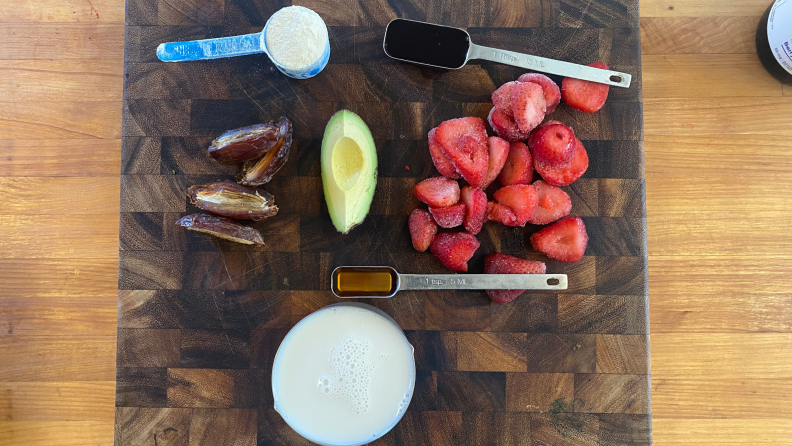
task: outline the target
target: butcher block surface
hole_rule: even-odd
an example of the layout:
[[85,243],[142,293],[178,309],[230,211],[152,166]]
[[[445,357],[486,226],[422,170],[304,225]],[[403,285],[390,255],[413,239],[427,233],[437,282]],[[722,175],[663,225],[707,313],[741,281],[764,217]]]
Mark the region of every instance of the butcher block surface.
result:
[[[307,445],[274,411],[269,376],[275,352],[289,328],[310,312],[337,301],[328,290],[331,270],[342,265],[389,265],[404,273],[447,273],[429,253],[417,253],[411,246],[406,217],[420,204],[412,196],[413,184],[435,174],[425,134],[444,120],[465,116],[487,117],[491,91],[526,70],[477,60],[456,71],[429,70],[389,60],[382,51],[383,28],[392,18],[401,17],[467,28],[474,43],[580,63],[602,60],[615,70],[634,75],[630,89],[612,87],[605,107],[593,115],[575,111],[562,103],[550,117],[570,125],[589,151],[590,166],[584,177],[565,189],[572,199],[572,214],[584,218],[590,239],[584,259],[572,265],[554,261],[532,250],[527,240],[539,227],[511,228],[488,222],[478,237],[482,244],[470,263],[470,272],[482,272],[484,255],[495,251],[547,262],[547,272],[569,274],[569,290],[558,293],[529,293],[508,304],[494,306],[483,292],[401,292],[393,299],[365,300],[393,316],[414,346],[417,371],[414,397],[402,421],[375,445],[649,444],[651,440],[648,351],[646,232],[638,1],[582,2],[567,0],[530,0],[489,6],[486,2],[300,2],[321,14],[330,29],[330,64],[316,78],[296,81],[283,76],[264,55],[166,65],[155,58],[158,43],[258,32],[282,3],[262,1],[186,1],[127,0],[124,83],[115,443],[119,445]],[[266,247],[248,247],[188,232],[174,224],[182,215],[197,212],[185,195],[190,185],[233,177],[234,168],[217,164],[206,153],[210,141],[226,130],[276,119],[284,115],[293,121],[294,141],[288,163],[264,189],[273,194],[280,211],[276,217],[252,224],[263,233]],[[360,115],[374,134],[379,160],[379,179],[369,217],[346,236],[335,232],[322,195],[319,156],[324,127],[332,114],[344,107]]]

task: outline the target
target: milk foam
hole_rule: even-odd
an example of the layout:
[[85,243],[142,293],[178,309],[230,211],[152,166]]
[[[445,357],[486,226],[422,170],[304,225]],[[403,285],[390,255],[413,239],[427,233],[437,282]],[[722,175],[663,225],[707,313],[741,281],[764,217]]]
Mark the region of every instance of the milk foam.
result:
[[376,360],[369,360],[368,356],[371,350],[371,343],[365,339],[358,339],[349,334],[342,344],[333,348],[330,356],[331,374],[319,378],[317,385],[320,394],[330,397],[342,399],[350,405],[356,414],[367,412],[370,406],[370,400],[369,387],[374,370],[378,363],[387,361],[387,355],[382,355]]

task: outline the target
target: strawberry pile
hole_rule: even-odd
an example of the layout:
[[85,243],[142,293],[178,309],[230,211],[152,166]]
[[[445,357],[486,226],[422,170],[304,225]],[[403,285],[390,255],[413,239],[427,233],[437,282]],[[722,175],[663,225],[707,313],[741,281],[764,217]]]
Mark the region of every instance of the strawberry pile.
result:
[[[608,92],[607,85],[567,78],[563,80],[561,89],[548,77],[538,73],[526,73],[516,81],[505,83],[492,94],[493,106],[487,120],[497,136],[488,136],[485,122],[477,116],[446,120],[428,133],[430,155],[440,175],[420,182],[414,188],[415,197],[427,205],[428,210],[415,209],[409,217],[408,225],[414,248],[422,253],[429,249],[443,266],[453,271],[466,272],[470,260],[480,245],[476,237],[487,220],[513,227],[523,227],[528,223],[546,226],[531,236],[530,242],[534,249],[562,262],[577,262],[583,257],[589,239],[581,218],[568,216],[572,207],[569,195],[558,187],[568,185],[580,178],[588,168],[588,156],[585,148],[569,126],[552,120],[542,123],[561,101],[580,111],[595,112],[604,105]],[[528,260],[494,252],[485,258],[485,274],[544,274],[547,266],[542,262]],[[507,303],[525,290],[487,290],[494,303]],[[501,186],[489,201],[485,191],[497,178]],[[449,229],[463,226],[464,232],[438,232],[440,228]],[[589,66],[606,69],[605,63],[597,62]],[[541,178],[534,181],[534,169]],[[468,184],[460,187],[459,179]]]

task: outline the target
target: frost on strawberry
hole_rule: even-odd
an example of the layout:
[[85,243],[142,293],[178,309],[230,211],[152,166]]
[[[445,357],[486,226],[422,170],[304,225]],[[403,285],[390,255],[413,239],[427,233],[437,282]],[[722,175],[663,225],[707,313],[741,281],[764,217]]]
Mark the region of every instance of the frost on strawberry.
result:
[[529,131],[522,131],[518,126],[513,117],[497,107],[493,107],[488,116],[488,122],[498,136],[508,141],[523,141],[527,139],[529,135]]
[[511,142],[508,155],[503,167],[498,177],[499,181],[503,186],[507,186],[517,184],[530,184],[533,177],[533,173],[534,163],[532,155],[528,147],[524,144],[520,142]]
[[525,82],[534,83],[540,85],[544,94],[546,105],[546,115],[552,113],[560,101],[561,97],[560,89],[556,83],[548,77],[539,73],[528,73],[521,75],[518,79],[519,82]]
[[456,169],[451,161],[445,154],[436,137],[437,128],[433,128],[428,135],[429,147],[430,153],[433,163],[440,174],[445,177],[451,179],[458,179],[463,177],[461,175]]
[[530,217],[538,203],[538,195],[536,189],[531,185],[518,184],[504,187],[495,192],[493,196],[498,203],[508,207],[515,213],[517,226],[524,226]]
[[460,193],[458,182],[442,177],[434,177],[422,181],[414,186],[414,194],[417,199],[431,206],[438,207],[445,207],[453,205],[459,201]]
[[582,259],[586,249],[588,238],[584,222],[578,217],[567,217],[555,223],[542,229],[531,236],[530,241],[531,245],[537,250],[544,253],[550,257],[563,262],[576,262]]
[[[546,274],[546,265],[542,262],[528,260],[500,253],[493,253],[486,256],[484,270],[485,274]],[[487,293],[493,302],[500,304],[509,302],[521,294],[526,290],[487,290]]]
[[467,263],[474,253],[479,248],[480,244],[476,237],[465,232],[447,232],[436,235],[430,246],[430,250],[444,267],[453,271],[458,271],[465,272],[469,269]]
[[466,231],[474,235],[478,234],[482,228],[487,216],[487,195],[480,189],[476,189],[469,186],[464,186],[461,191],[461,201],[465,206],[465,214],[463,222]]
[[538,194],[539,198],[538,203],[528,221],[530,223],[539,225],[543,225],[551,223],[569,214],[571,210],[571,200],[568,194],[559,188],[549,184],[540,179],[532,184]]
[[488,163],[488,151],[486,129],[483,119],[473,117],[464,117],[445,121],[437,127],[436,137],[445,154],[464,179],[473,187],[481,187],[486,176]]
[[543,121],[546,113],[546,104],[543,90],[538,84],[518,82],[511,90],[511,103],[512,115],[520,130],[524,132],[531,131]]
[[429,247],[437,231],[438,227],[433,218],[428,211],[420,209],[415,209],[411,214],[408,221],[409,230],[413,246],[417,251],[422,252],[426,251]]
[[[577,110],[589,113],[595,112],[601,109],[606,102],[609,91],[609,85],[567,77],[562,81],[561,92],[562,99],[571,107]],[[605,63],[601,62],[595,62],[588,65],[588,66],[605,70],[609,69]]]
[[429,206],[429,211],[437,224],[439,226],[443,228],[453,228],[462,225],[464,220],[466,207],[464,203],[460,203],[447,207],[435,207]]

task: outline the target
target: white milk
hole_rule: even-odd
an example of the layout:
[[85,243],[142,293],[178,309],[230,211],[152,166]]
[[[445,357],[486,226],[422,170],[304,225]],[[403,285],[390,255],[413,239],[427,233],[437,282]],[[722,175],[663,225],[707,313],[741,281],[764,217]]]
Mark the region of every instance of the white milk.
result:
[[293,429],[307,439],[325,445],[359,445],[372,441],[388,432],[399,420],[408,406],[414,387],[415,367],[412,347],[397,324],[388,317],[369,309],[379,310],[365,304],[342,304],[328,306],[309,315],[292,328],[279,347],[273,367],[272,382],[275,408]]

